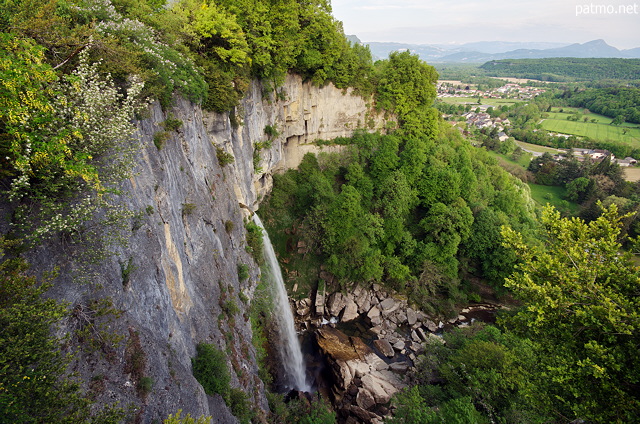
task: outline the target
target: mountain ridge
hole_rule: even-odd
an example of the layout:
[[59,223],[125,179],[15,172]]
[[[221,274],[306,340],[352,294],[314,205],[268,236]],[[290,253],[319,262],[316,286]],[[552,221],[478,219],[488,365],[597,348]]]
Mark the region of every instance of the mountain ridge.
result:
[[[386,42],[362,42],[362,44],[368,45],[373,55],[379,58],[383,58],[393,51],[403,51],[407,50],[419,55],[422,60],[435,63],[442,62],[467,63],[483,63],[491,60],[512,59],[567,57],[584,58],[640,58],[640,47],[621,50],[608,44],[602,38],[582,43],[565,44],[559,43],[513,42],[493,41],[483,41],[450,46],[440,45],[417,44]],[[531,48],[535,46],[541,47],[554,45],[556,47],[544,48]],[[514,48],[509,50],[503,49]]]

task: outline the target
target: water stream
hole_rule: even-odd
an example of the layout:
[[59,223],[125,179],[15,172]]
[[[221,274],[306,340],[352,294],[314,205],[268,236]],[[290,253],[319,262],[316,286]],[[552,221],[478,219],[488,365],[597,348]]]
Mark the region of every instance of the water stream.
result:
[[263,274],[272,290],[274,299],[274,318],[279,328],[280,338],[279,349],[286,381],[290,389],[310,392],[311,390],[306,378],[306,368],[299,339],[295,330],[293,313],[291,309],[279,264],[267,232],[258,216],[254,213],[253,220],[263,231],[264,252],[267,266]]

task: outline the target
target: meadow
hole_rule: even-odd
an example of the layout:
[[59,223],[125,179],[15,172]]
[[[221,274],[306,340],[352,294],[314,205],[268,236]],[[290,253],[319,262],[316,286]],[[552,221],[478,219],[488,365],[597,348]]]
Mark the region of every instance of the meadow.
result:
[[[583,114],[583,110],[574,108],[562,108],[563,112],[559,112],[559,109],[555,108],[549,113],[549,117],[545,119],[541,122],[541,126],[546,130],[559,133],[588,137],[594,140],[601,141],[611,141],[629,144],[636,148],[640,148],[640,127],[636,124],[625,123],[619,126],[611,125],[612,119],[605,116],[593,113]],[[581,112],[583,116],[577,121],[572,121],[566,119],[571,116],[576,112]],[[586,116],[587,122],[583,121]]]
[[535,202],[541,206],[545,206],[548,202],[550,204],[564,214],[574,214],[578,211],[579,207],[576,203],[565,200],[564,197],[566,193],[566,188],[559,186],[549,186],[532,183],[528,183],[531,191],[531,196]]

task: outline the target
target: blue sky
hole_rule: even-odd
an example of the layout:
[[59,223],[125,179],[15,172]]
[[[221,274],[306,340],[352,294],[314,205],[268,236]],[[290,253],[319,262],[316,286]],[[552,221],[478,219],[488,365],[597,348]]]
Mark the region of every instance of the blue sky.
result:
[[[441,44],[480,41],[522,41],[580,43],[602,38],[614,47],[625,48],[640,47],[640,0],[594,0],[594,4],[584,0],[510,0],[485,0],[481,1],[465,0],[331,0],[334,16],[343,23],[346,34],[355,34],[363,41],[388,41],[421,44]],[[624,13],[621,13],[620,5],[624,7]]]

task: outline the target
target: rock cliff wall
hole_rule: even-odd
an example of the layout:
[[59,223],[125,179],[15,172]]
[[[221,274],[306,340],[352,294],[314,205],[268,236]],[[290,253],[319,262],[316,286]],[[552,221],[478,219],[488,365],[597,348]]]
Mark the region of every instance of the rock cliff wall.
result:
[[[68,336],[68,349],[81,352],[73,367],[98,402],[134,407],[134,423],[159,422],[179,409],[194,416],[211,415],[217,423],[237,423],[220,396],[207,396],[191,373],[191,362],[199,342],[211,343],[227,354],[232,386],[242,388],[264,411],[267,407],[262,383],[258,377],[248,312],[260,271],[246,248],[246,232],[243,218],[257,209],[260,199],[270,190],[272,173],[298,165],[304,152],[321,150],[312,141],[350,135],[354,129],[369,123],[371,129],[384,127],[384,120],[369,111],[365,100],[331,86],[320,88],[302,82],[299,77],[289,76],[284,87],[285,99],[270,102],[263,99],[261,85],[255,82],[236,113],[242,125],[232,126],[229,114],[203,113],[199,107],[179,98],[169,112],[184,123],[158,150],[152,139],[168,116],[157,104],[150,107],[149,116],[140,121],[135,176],[124,184],[124,194],[115,202],[135,215],[119,222],[123,228],[107,227],[105,236],[119,234],[124,242],[114,244],[115,254],[96,263],[82,265],[90,247],[77,248],[69,239],[52,240],[29,254],[29,259],[37,271],[58,266],[61,271],[51,295],[68,303],[74,312],[59,332]],[[269,149],[261,150],[262,173],[255,174],[253,163],[254,143],[266,139],[266,125],[275,126],[280,134]],[[234,162],[225,166],[218,164],[216,146],[234,154]],[[249,276],[245,279],[238,270],[246,265]],[[113,304],[112,313],[104,313],[108,304]],[[102,239],[94,238],[89,243],[100,244]]]
[[[215,144],[234,156],[234,187],[238,200],[254,212],[263,196],[272,188],[272,177],[274,173],[297,167],[306,153],[332,152],[339,151],[342,146],[319,146],[313,142],[317,140],[329,140],[339,137],[350,136],[356,128],[365,128],[370,131],[383,131],[389,122],[371,107],[372,101],[354,94],[352,89],[341,90],[330,84],[323,87],[317,87],[295,75],[288,75],[277,99],[270,100],[263,97],[263,88],[260,83],[254,83],[234,115],[243,124],[232,128],[228,115],[205,114],[204,118],[208,135]],[[274,127],[280,134],[272,140],[271,147],[260,151],[259,172],[254,172],[253,157],[255,143],[267,141],[270,137],[264,132],[267,126]]]

